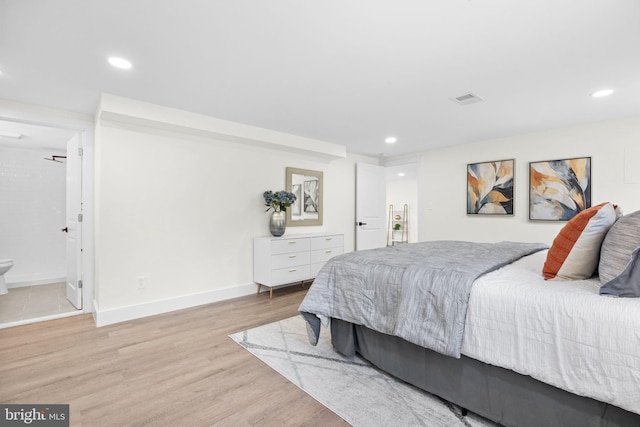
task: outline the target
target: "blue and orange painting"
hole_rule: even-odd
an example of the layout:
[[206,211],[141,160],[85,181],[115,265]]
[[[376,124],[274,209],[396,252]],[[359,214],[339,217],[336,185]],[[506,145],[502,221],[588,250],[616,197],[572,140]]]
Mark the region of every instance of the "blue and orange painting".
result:
[[582,211],[591,207],[591,157],[586,157],[569,159],[534,162],[530,162],[530,189],[529,216],[531,220],[545,220],[568,221]]
[[505,160],[471,164],[467,164],[467,214],[512,215],[514,212],[514,159]]

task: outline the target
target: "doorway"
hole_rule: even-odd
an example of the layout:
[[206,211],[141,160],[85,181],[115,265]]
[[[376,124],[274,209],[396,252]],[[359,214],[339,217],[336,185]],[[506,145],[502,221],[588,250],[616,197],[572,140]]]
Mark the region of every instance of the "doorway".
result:
[[[419,166],[415,163],[385,166],[386,197],[387,215],[386,219],[388,236],[387,243],[394,240],[394,233],[404,236],[402,240],[411,243],[418,242],[419,204]],[[389,218],[389,206],[393,206],[394,215],[401,215],[401,221],[394,221],[395,218]],[[397,227],[396,230],[389,230],[390,227]],[[406,205],[406,219],[404,211]]]
[[418,242],[419,232],[418,228],[419,208],[419,165],[415,163],[407,163],[384,166],[370,164],[356,163],[356,250],[379,248],[388,245],[388,237],[390,220],[389,215],[389,205],[407,207],[407,217],[403,224],[407,227],[408,243]]
[[[67,162],[74,153],[70,152],[68,145],[70,140],[81,141],[83,133],[76,129],[62,128],[40,123],[0,119],[0,132],[10,137],[0,137],[0,166],[2,170],[0,191],[4,192],[1,198],[5,201],[4,214],[9,220],[0,225],[0,258],[13,260],[13,266],[5,275],[9,293],[0,297],[0,328],[73,315],[82,313],[82,290],[71,294],[75,301],[67,299],[69,271],[74,271],[81,281],[81,243],[76,251],[68,251],[66,236],[69,196],[76,197],[81,205],[82,183],[82,168],[70,170]],[[81,242],[81,235],[75,234],[75,241]],[[77,163],[82,164],[81,158]]]

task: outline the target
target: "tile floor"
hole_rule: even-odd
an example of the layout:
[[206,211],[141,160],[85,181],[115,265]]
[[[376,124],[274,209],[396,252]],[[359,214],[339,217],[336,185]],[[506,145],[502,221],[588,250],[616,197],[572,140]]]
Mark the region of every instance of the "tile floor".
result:
[[9,293],[4,295],[0,295],[0,324],[20,321],[64,313],[77,311],[74,306],[66,299],[66,283],[57,283],[15,288],[9,288]]

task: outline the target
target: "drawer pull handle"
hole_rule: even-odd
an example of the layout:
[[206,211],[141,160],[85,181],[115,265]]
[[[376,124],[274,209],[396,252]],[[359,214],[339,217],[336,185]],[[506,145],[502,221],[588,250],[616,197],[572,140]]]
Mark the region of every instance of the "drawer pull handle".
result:
[[297,270],[295,269],[291,269],[293,270],[289,270],[289,272],[294,272]]
[[326,253],[329,254],[327,253],[332,253],[332,250],[328,250],[324,252]]
[[295,241],[290,241],[287,243],[292,244],[298,243]]
[[290,259],[296,258],[296,256],[294,255],[289,256]]
[[330,237],[328,238],[324,239],[328,241],[332,240],[332,238]]

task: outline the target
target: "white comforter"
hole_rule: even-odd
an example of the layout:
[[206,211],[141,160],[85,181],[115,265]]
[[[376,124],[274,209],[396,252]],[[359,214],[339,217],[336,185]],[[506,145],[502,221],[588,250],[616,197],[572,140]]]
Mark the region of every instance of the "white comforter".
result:
[[526,257],[476,280],[470,296],[462,349],[462,354],[490,364],[506,368],[579,395],[590,397],[640,414],[640,298],[615,298],[599,295],[599,279],[575,281],[545,281],[541,273],[547,250]]

